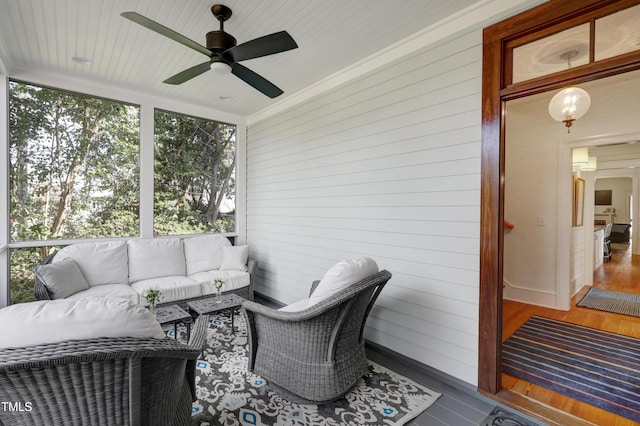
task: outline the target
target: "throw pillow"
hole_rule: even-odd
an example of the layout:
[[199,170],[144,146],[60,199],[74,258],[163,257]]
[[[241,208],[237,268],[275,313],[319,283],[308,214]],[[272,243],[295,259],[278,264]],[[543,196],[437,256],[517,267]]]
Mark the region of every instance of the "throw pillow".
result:
[[373,259],[366,257],[341,261],[329,269],[325,274],[316,288],[314,292],[310,295],[307,308],[326,299],[346,288],[365,278],[378,272],[378,267],[376,263]]
[[219,270],[234,270],[247,271],[248,252],[249,250],[248,244],[243,246],[228,246],[222,247],[222,262]]
[[80,291],[88,289],[90,287],[75,261],[68,259],[61,261],[45,265],[38,265],[35,269],[35,273],[38,278],[47,288],[53,299],[63,299]]
[[13,305],[0,310],[0,348],[20,347],[73,340],[107,337],[127,337],[162,338],[166,337],[158,321],[147,309],[122,298],[96,297],[88,297],[83,299],[40,301]]

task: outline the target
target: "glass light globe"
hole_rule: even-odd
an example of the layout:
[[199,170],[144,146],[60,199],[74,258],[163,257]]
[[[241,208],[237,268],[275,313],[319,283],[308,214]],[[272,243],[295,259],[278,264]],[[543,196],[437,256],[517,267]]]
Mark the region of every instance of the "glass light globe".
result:
[[583,116],[588,111],[591,102],[589,94],[585,90],[575,87],[570,87],[565,89],[564,89],[555,95],[550,102],[549,107],[549,113],[554,120],[565,123],[566,127],[569,128],[575,120]]

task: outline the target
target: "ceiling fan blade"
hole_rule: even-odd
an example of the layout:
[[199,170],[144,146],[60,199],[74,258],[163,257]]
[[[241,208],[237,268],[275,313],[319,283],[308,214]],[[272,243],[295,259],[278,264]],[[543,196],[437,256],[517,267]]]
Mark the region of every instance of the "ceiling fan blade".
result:
[[158,23],[135,12],[122,12],[121,16],[147,28],[195,50],[207,56],[211,56],[211,51],[205,47],[194,41]]
[[183,83],[205,72],[210,70],[211,65],[209,61],[208,61],[189,68],[165,80],[164,83],[178,85]]
[[238,77],[250,85],[270,98],[274,98],[284,93],[283,91],[261,76],[242,65],[237,63],[233,63],[231,72]]
[[235,62],[251,59],[274,54],[294,49],[298,47],[296,43],[290,35],[285,31],[271,34],[246,42],[231,48],[224,52],[231,55]]

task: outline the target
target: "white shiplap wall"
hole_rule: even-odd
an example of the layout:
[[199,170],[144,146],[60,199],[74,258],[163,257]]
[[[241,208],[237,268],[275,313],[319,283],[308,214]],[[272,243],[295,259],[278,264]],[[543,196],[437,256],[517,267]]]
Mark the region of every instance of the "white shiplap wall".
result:
[[252,256],[258,260],[257,291],[287,304],[305,296],[313,279],[319,279],[331,265],[342,259],[365,255],[374,258],[381,268],[388,269],[394,276],[382,293],[367,323],[366,338],[472,384],[477,382],[478,335],[481,73],[481,30],[458,34],[281,113],[249,125],[247,152],[247,237]]

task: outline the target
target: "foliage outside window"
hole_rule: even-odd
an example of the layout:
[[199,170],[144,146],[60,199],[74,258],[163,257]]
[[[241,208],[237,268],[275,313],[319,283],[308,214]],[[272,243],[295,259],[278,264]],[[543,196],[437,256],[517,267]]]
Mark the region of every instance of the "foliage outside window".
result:
[[[139,234],[139,108],[118,102],[12,81],[9,86],[9,193],[10,241],[22,241],[130,236]],[[48,253],[48,249],[44,247],[35,249],[11,250],[11,290],[14,302],[23,301],[23,286],[33,287],[32,272],[36,253],[40,259]]]
[[235,193],[236,129],[234,125],[184,115],[156,109],[155,113],[154,224],[155,235],[168,235],[219,232],[233,232],[235,228]]

